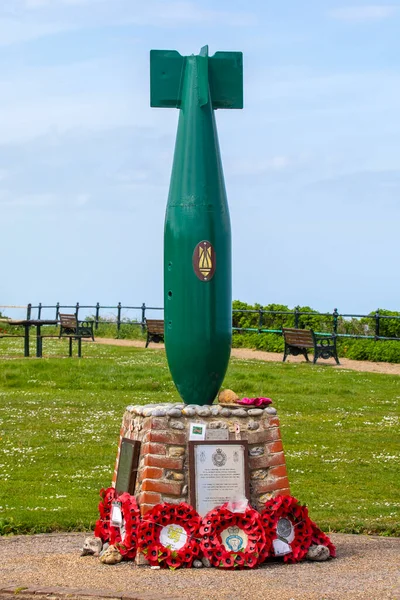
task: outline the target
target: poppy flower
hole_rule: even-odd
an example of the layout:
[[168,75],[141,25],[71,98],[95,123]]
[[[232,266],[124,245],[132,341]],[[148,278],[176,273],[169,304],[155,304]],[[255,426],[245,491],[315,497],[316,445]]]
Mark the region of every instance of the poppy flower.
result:
[[220,561],[221,566],[225,567],[226,568],[230,568],[234,567],[234,557],[228,552],[226,552],[222,554],[221,559],[221,563]]
[[245,562],[244,554],[240,553],[239,553],[235,555],[234,561],[235,565],[239,566],[240,567],[244,566]]
[[177,556],[172,556],[172,555],[168,557],[165,562],[170,568],[174,570],[174,569],[179,568],[182,564],[182,560]]
[[164,548],[160,549],[159,547],[158,554],[158,558],[159,562],[164,561],[171,555],[171,552],[169,548]]
[[157,545],[154,544],[147,547],[146,557],[149,562],[158,562],[158,549]]
[[201,526],[199,531],[202,536],[207,535],[210,531],[210,526],[206,525],[205,526]]
[[253,554],[246,554],[245,559],[246,566],[253,568],[256,566],[257,562],[257,557]]

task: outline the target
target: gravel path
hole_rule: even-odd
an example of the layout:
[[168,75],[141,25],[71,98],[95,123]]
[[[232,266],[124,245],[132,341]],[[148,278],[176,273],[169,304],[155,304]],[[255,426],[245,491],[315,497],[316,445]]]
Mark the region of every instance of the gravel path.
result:
[[[344,358],[340,358],[340,365],[336,365],[334,359],[324,360],[320,359],[318,366],[328,365],[336,369],[347,369],[360,371],[400,375],[400,364],[380,362],[358,361]],[[249,359],[270,362],[282,362],[283,355],[279,353],[266,352],[262,351],[244,348],[232,348],[231,355],[236,358],[247,360]],[[113,345],[124,346],[145,347],[145,342],[138,340],[123,340],[107,338],[97,338],[95,343]],[[286,362],[305,362],[304,357],[300,356],[297,357],[289,356]],[[149,345],[149,349],[164,349],[164,344],[155,344],[153,343]]]
[[17,589],[30,588],[47,595],[86,596],[145,599],[150,600],[299,600],[325,600],[362,599],[375,600],[400,598],[399,573],[400,538],[388,538],[356,535],[332,534],[331,538],[337,547],[337,558],[322,563],[304,562],[294,565],[285,565],[281,562],[273,563],[254,570],[231,572],[215,569],[202,569],[154,570],[147,567],[137,567],[131,561],[112,566],[104,565],[93,556],[80,557],[80,552],[85,534],[65,533],[58,534],[4,537],[0,539],[0,596],[5,596],[4,588],[8,586],[9,594]]

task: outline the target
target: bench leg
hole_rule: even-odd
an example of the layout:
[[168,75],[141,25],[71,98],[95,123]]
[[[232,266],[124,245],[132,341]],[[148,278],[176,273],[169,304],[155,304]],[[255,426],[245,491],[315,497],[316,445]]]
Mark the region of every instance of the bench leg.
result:
[[305,349],[303,350],[303,354],[307,362],[310,362],[308,356],[308,351],[309,350]]
[[147,348],[150,342],[150,338],[149,334],[147,334],[146,345],[145,343],[145,348]]
[[82,339],[80,336],[78,339],[78,357],[81,357],[81,345]]
[[69,337],[69,357],[72,357],[72,337]]

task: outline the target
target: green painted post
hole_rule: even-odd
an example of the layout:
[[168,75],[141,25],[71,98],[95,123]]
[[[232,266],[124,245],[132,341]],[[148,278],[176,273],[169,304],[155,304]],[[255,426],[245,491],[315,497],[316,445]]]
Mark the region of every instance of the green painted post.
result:
[[40,302],[39,301],[38,308],[37,319],[40,320],[41,318],[42,307],[42,303]]
[[95,325],[95,329],[97,330],[99,325],[99,317],[100,305],[98,301],[96,304]]
[[117,308],[117,338],[119,337],[119,333],[121,324],[121,302],[119,302]]
[[259,310],[258,331],[258,333],[261,333],[261,331],[263,324],[263,311],[261,307]]
[[335,336],[337,334],[338,324],[338,319],[339,315],[337,309],[338,308],[335,308],[333,314],[333,332]]
[[231,255],[231,228],[214,112],[217,108],[243,108],[243,79],[242,52],[218,52],[209,58],[207,46],[201,49],[200,55],[184,57],[175,51],[151,50],[151,106],[179,108],[180,113],[165,221],[164,242],[164,312],[166,353],[173,380],[184,402],[203,405],[212,403],[224,379],[230,356],[232,328]]
[[56,311],[55,320],[58,320],[59,318],[59,312],[60,304],[58,301],[56,304]]
[[145,321],[146,307],[145,303],[142,303],[141,312],[142,312],[141,321],[141,328],[143,334],[145,330]]
[[378,308],[375,314],[375,338],[378,339],[380,335],[380,319],[379,310]]

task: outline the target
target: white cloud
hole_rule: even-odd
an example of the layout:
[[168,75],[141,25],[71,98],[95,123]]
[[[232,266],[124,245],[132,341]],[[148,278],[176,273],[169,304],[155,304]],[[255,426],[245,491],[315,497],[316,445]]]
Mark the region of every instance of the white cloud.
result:
[[65,31],[116,25],[135,25],[139,27],[178,29],[184,26],[206,26],[212,28],[249,27],[257,24],[254,13],[231,10],[214,10],[193,2],[148,0],[145,4],[136,0],[64,0],[16,0],[12,3],[4,5],[0,0],[0,46],[26,42]]
[[332,18],[345,21],[373,21],[386,19],[398,13],[398,7],[394,5],[366,5],[362,6],[350,6],[336,9],[329,12],[329,14]]

